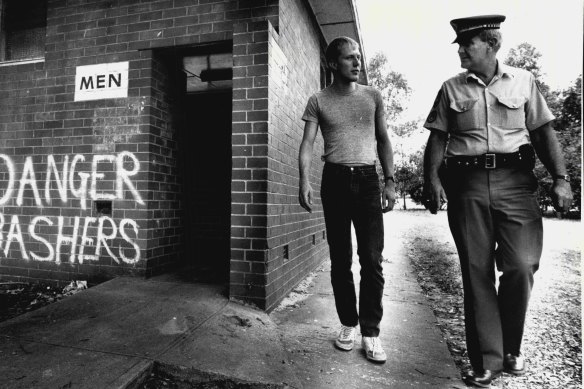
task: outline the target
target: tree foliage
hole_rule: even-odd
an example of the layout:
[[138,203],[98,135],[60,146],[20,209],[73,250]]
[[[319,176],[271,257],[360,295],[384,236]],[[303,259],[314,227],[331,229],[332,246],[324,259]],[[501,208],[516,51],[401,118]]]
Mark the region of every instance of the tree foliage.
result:
[[409,195],[412,200],[417,204],[421,204],[422,200],[423,180],[423,150],[418,150],[407,158],[400,161],[396,166],[396,171],[395,175],[397,184],[396,189],[397,195],[400,196],[403,201],[403,209],[406,209],[406,197]]
[[536,79],[541,82],[543,74],[539,61],[542,55],[537,51],[535,47],[528,43],[525,42],[520,44],[515,48],[511,48],[505,61],[508,65],[526,70],[532,73]]
[[394,124],[389,125],[390,130],[399,138],[404,138],[408,137],[414,133],[415,131],[419,129],[420,124],[420,120],[413,120],[405,122]]
[[[579,211],[581,210],[581,170],[582,166],[581,149],[582,132],[581,119],[581,108],[582,76],[581,74],[571,87],[562,92],[562,101],[560,113],[556,114],[555,128],[557,132],[557,136],[565,156],[567,171],[571,178],[571,184],[574,195],[574,202],[573,206]],[[551,186],[551,180],[547,183]]]
[[[567,170],[572,179],[571,187],[574,193],[574,205],[579,215],[581,207],[581,182],[580,178],[581,166],[581,96],[582,78],[581,74],[571,87],[563,91],[553,91],[543,80],[543,74],[539,61],[541,55],[530,43],[522,43],[516,48],[512,48],[504,62],[509,65],[530,71],[534,76],[540,90],[553,114],[556,118],[554,126],[565,157]],[[552,184],[552,180],[542,163],[538,161],[535,168],[535,172],[540,184],[538,191],[538,196],[540,205],[544,211],[553,204],[549,195]]]
[[[394,124],[405,109],[411,90],[406,79],[401,73],[391,70],[388,65],[388,60],[384,53],[376,53],[369,61],[367,70],[369,79],[369,84],[379,90],[383,98],[384,108],[389,129],[400,140],[410,135],[418,128],[418,121],[413,121],[397,125]],[[401,196],[405,192],[402,188],[410,185],[410,165],[401,162],[396,164],[395,173],[395,177],[397,185],[396,190],[397,194]],[[384,180],[380,173],[380,185],[384,186]]]
[[408,99],[411,93],[411,90],[405,77],[400,73],[391,70],[388,65],[388,60],[384,53],[377,52],[370,60],[367,67],[369,80],[369,84],[381,92],[384,102],[386,117],[389,122],[394,121],[398,118],[405,108]]

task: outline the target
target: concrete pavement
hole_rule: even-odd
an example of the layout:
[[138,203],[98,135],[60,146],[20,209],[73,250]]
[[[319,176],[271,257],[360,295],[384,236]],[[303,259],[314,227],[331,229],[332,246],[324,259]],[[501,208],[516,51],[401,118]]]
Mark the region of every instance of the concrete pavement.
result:
[[[222,286],[187,282],[171,275],[149,279],[117,278],[40,309],[0,323],[0,388],[135,388],[155,367],[186,381],[215,382],[218,387],[227,381],[235,387],[287,388],[461,388],[465,387],[436,325],[435,318],[413,275],[395,235],[389,233],[386,242],[384,269],[386,284],[384,292],[384,316],[381,326],[381,339],[389,359],[382,366],[368,362],[362,353],[359,335],[354,350],[347,352],[337,351],[332,345],[339,326],[330,285],[330,276],[326,264],[315,272],[271,315],[228,300]],[[358,264],[354,268],[358,284]]]

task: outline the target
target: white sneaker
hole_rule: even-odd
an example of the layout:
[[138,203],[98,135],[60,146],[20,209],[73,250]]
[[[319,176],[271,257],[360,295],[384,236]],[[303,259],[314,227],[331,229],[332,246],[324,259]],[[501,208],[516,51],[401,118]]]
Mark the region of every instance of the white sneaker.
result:
[[386,354],[383,349],[381,343],[380,339],[377,337],[370,337],[362,336],[362,346],[366,354],[367,359],[374,362],[380,363],[384,363],[387,359]]
[[355,336],[356,332],[356,328],[342,325],[338,336],[335,342],[335,346],[340,349],[345,351],[349,351],[353,349]]

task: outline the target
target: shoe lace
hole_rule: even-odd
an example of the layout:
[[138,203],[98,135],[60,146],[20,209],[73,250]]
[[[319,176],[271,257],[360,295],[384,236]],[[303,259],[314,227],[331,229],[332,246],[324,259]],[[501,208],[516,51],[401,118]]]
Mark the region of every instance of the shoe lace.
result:
[[377,353],[382,351],[382,348],[381,343],[378,337],[373,337],[371,340],[372,349],[373,353]]
[[352,335],[353,327],[350,327],[342,325],[341,330],[341,337],[346,338],[351,336]]

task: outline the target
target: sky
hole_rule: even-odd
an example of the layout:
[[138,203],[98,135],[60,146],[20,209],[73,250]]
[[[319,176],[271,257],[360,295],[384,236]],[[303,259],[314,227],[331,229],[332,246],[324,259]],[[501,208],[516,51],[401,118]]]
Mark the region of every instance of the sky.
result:
[[458,45],[451,43],[456,35],[449,23],[452,19],[469,16],[489,14],[501,14],[507,17],[501,28],[503,42],[498,57],[501,61],[505,59],[509,50],[524,42],[528,42],[542,54],[539,62],[544,74],[543,80],[553,89],[568,89],[582,72],[583,40],[583,0],[480,0],[355,0],[362,35],[365,58],[370,58],[377,52],[383,52],[387,56],[390,68],[404,75],[413,91],[407,110],[401,117],[406,120],[425,118],[443,81],[462,71],[457,53]]

